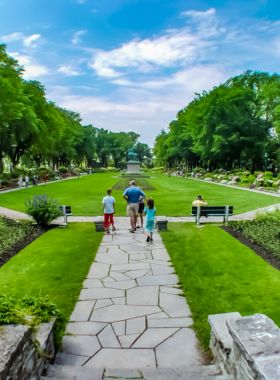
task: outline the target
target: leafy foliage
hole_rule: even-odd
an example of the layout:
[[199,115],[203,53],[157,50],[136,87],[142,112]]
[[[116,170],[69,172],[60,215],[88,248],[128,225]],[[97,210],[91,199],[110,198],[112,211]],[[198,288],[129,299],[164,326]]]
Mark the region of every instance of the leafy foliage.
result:
[[28,235],[32,234],[34,231],[34,226],[28,221],[15,221],[11,219],[4,217],[0,217],[0,255],[13,247],[19,243]]
[[203,91],[202,94],[196,94],[194,100],[177,113],[177,120],[173,120],[169,125],[169,132],[162,131],[156,138],[154,149],[154,153],[158,162],[175,168],[180,163],[193,167],[198,165],[213,168],[230,168],[234,165],[246,164],[253,172],[256,167],[263,167],[266,151],[271,160],[276,160],[277,150],[280,146],[279,139],[270,137],[269,130],[273,126],[277,128],[280,123],[280,76],[275,74],[271,76],[267,73],[247,71],[241,75],[231,78],[225,83],[213,88],[210,92]]
[[55,304],[51,302],[48,296],[42,297],[27,297],[20,299],[13,297],[9,297],[5,295],[0,295],[0,324],[26,324],[31,323],[32,325],[44,322],[49,322],[52,317],[62,318],[62,315]]
[[53,198],[49,198],[45,193],[44,195],[34,196],[32,201],[29,197],[28,202],[25,202],[25,207],[27,215],[32,216],[37,224],[41,226],[45,226],[51,223],[50,222],[58,217],[63,215],[63,213],[60,209],[57,200],[54,201]]
[[277,257],[280,257],[280,210],[277,209],[273,212],[269,212],[261,213],[254,219],[250,221],[233,221],[229,222],[229,227],[236,231],[242,232],[244,236],[252,241],[257,243]]

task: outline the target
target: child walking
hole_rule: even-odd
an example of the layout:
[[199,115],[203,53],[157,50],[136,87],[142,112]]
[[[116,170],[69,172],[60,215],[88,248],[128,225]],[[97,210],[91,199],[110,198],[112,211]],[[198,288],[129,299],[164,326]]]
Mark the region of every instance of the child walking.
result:
[[112,191],[113,190],[109,189],[107,191],[107,196],[103,198],[102,202],[103,204],[101,215],[102,215],[104,211],[104,226],[106,230],[107,233],[110,234],[109,228],[111,223],[112,225],[112,231],[114,231],[116,230],[114,226],[113,214],[115,213],[115,201],[114,197],[111,196]]
[[146,223],[145,230],[147,237],[146,241],[149,242],[149,241],[153,242],[153,235],[154,221],[155,217],[156,209],[154,206],[154,200],[151,198],[150,197],[147,201],[147,205],[144,210],[144,211],[146,218]]

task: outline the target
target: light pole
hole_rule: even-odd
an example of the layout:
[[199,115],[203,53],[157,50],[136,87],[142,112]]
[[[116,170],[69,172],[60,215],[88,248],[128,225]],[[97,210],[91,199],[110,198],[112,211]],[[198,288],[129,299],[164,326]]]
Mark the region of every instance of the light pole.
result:
[[268,153],[265,153],[265,173],[267,170],[267,161]]

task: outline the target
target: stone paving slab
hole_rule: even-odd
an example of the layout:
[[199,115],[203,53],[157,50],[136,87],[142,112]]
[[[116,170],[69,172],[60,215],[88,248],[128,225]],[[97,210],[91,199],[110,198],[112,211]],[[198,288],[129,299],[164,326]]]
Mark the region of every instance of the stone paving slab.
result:
[[[163,244],[159,234],[155,232],[153,243],[147,243],[146,238],[141,229],[134,234],[129,234],[129,218],[122,218],[119,224],[119,230],[109,236],[105,234],[95,261],[92,265],[86,279],[77,304],[65,331],[72,336],[65,335],[63,339],[64,354],[88,357],[88,361],[78,365],[84,364],[84,368],[99,368],[103,366],[107,368],[133,369],[150,368],[184,368],[191,365],[201,365],[204,358],[198,346],[198,342],[193,330],[189,328],[193,323],[185,298],[179,295],[183,293],[178,284],[179,278],[174,272],[170,258]],[[68,356],[60,356],[59,360],[66,363],[70,361]]]

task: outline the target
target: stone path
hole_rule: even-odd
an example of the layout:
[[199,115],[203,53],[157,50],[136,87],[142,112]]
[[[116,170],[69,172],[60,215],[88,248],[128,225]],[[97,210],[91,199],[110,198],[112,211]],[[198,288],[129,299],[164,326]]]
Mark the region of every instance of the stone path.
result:
[[66,329],[66,334],[63,338],[62,351],[58,353],[55,364],[82,366],[89,368],[148,368],[152,369],[161,368],[187,368],[193,365],[201,365],[205,363],[205,359],[198,347],[198,343],[194,331],[189,327],[193,324],[189,307],[178,285],[178,279],[171,264],[170,259],[159,234],[155,232],[154,243],[147,243],[142,229],[133,234],[128,233],[129,223],[129,218],[123,218],[123,222],[118,222],[118,231],[112,235],[105,235],[100,246],[94,262],[83,285],[80,296]]
[[[236,220],[251,220],[255,217],[257,213],[268,210],[272,210],[276,208],[280,208],[280,203],[273,205],[267,207],[261,208],[241,214],[234,215],[229,217],[229,221]],[[0,206],[0,215],[8,217],[14,219],[20,219],[31,220],[33,219],[24,213],[17,211],[11,210]],[[75,222],[93,222],[99,217],[79,216],[68,217],[68,223]],[[195,217],[167,217],[169,222],[195,222]],[[223,217],[210,217],[206,218],[201,216],[200,220],[200,223],[223,222]],[[127,218],[125,217],[115,217],[116,224],[124,223]],[[63,216],[53,221],[52,224],[64,224]]]

